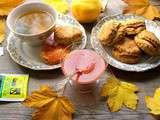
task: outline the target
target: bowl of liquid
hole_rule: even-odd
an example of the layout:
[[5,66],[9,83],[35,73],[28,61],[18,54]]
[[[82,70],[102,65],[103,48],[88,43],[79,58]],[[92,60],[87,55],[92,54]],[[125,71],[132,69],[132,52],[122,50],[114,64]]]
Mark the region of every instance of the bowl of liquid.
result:
[[10,31],[17,37],[21,40],[29,44],[30,45],[39,45],[43,43],[52,33],[56,23],[57,15],[56,11],[50,6],[46,4],[39,2],[29,2],[21,5],[16,8],[8,15],[7,20],[7,25]]

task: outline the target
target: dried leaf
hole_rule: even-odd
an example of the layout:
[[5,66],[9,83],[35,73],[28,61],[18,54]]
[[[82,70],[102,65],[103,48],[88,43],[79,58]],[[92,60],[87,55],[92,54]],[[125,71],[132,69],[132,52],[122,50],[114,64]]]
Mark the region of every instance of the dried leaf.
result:
[[68,14],[69,9],[69,5],[67,1],[65,0],[43,0],[44,2],[50,5],[59,12],[62,13],[66,14],[67,12]]
[[17,6],[24,2],[24,0],[2,0],[0,3],[0,16],[4,16],[8,15],[11,10]]
[[69,100],[67,97],[63,96],[58,96],[57,92],[52,90],[50,87],[44,86],[40,88],[40,90],[32,92],[32,95],[27,98],[24,102],[24,103],[26,106],[35,108],[37,111],[33,113],[32,118],[34,120],[72,120],[72,115],[75,111],[75,107],[73,105]]
[[145,97],[146,104],[149,109],[150,109],[150,113],[154,114],[155,115],[160,115],[160,88],[157,88],[155,92],[154,97],[146,96]]
[[101,90],[101,96],[107,97],[107,105],[108,105],[111,112],[115,112],[121,109],[124,104],[127,108],[129,108],[135,110],[137,106],[138,96],[134,93],[138,91],[138,90],[137,86],[134,85],[130,83],[120,81],[116,78],[112,76],[110,77],[109,77],[107,81],[103,86]]
[[0,44],[4,41],[5,31],[5,19],[0,19]]
[[123,0],[124,2],[128,4],[128,5],[125,9],[124,7],[123,13],[131,13],[137,15],[143,16],[148,19],[152,19],[152,20],[157,17],[160,17],[160,12],[156,6],[155,6],[151,4],[150,4],[149,0]]

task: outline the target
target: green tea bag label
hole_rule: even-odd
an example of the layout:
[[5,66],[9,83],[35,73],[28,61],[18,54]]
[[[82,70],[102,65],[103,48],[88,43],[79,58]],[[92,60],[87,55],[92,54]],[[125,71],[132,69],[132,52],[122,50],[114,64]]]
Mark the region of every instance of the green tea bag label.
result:
[[0,78],[0,101],[23,101],[27,96],[28,79],[28,75],[1,75]]

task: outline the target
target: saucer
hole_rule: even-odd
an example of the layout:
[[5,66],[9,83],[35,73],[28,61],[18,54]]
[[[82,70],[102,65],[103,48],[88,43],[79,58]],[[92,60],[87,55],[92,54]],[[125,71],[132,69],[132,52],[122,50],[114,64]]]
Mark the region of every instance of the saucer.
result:
[[149,31],[153,32],[157,37],[160,41],[160,28],[157,22],[152,21],[139,16],[132,15],[128,14],[129,15],[117,14],[119,15],[111,16],[107,16],[100,20],[97,24],[92,30],[91,37],[91,42],[92,46],[96,52],[102,56],[108,64],[109,64],[114,67],[125,71],[140,72],[146,71],[150,69],[156,68],[156,67],[160,66],[160,56],[155,57],[151,57],[149,56],[143,55],[141,61],[139,63],[135,64],[129,64],[123,63],[117,60],[113,57],[112,56],[111,51],[111,47],[104,47],[99,41],[97,37],[97,35],[101,27],[105,22],[113,19],[121,21],[121,20],[136,19],[141,19],[145,21],[146,29]]
[[[61,65],[60,64],[52,65],[48,65],[43,62],[40,56],[40,53],[42,46],[33,46],[35,47],[30,46],[26,43],[21,41],[19,38],[15,37],[13,33],[9,33],[9,35],[7,39],[7,49],[11,58],[18,64],[24,67],[29,68],[35,70],[51,70],[56,69],[61,67]],[[85,31],[85,30],[81,24],[73,18],[69,16],[60,14],[59,13],[57,23],[58,25],[62,25],[66,24],[73,25],[79,27],[83,34],[82,42],[77,47],[81,49],[85,48],[85,47],[87,43],[87,37]]]

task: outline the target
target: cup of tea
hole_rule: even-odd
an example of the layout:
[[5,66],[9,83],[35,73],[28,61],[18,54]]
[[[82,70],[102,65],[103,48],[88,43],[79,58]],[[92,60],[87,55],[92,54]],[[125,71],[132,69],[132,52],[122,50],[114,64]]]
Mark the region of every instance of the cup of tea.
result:
[[55,10],[50,6],[41,2],[27,2],[29,3],[25,3],[17,7],[8,15],[7,20],[7,25],[10,31],[17,37],[22,41],[27,43],[32,46],[34,46],[41,45],[53,32],[56,22],[57,18],[57,14]]

